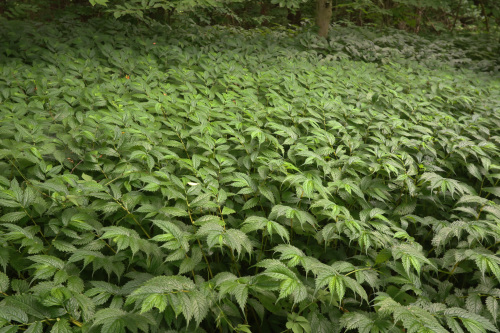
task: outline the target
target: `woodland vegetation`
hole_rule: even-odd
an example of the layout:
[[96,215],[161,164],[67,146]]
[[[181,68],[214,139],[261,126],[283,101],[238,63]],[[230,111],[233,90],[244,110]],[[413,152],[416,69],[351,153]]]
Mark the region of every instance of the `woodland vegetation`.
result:
[[265,0],[258,2],[246,0],[58,0],[1,1],[0,6],[0,333],[250,332],[259,333],[416,332],[499,333],[500,319],[500,2],[492,0]]

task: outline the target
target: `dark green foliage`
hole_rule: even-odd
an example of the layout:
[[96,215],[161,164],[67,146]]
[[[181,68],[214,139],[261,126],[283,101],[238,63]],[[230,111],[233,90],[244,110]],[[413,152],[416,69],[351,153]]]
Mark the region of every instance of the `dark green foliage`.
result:
[[353,29],[337,29],[339,40],[323,41],[310,33],[263,29],[251,31],[212,27],[170,31],[163,27],[140,28],[123,23],[91,20],[87,23],[32,24],[0,21],[0,332],[297,332],[484,332],[498,332],[499,317],[500,165],[500,85],[497,60],[489,50],[499,45],[480,43],[479,37],[441,40],[417,39],[399,31],[387,35]]
[[341,0],[323,2],[318,0],[132,0],[0,0],[0,16],[12,19],[27,19],[39,21],[51,21],[70,18],[85,21],[90,18],[112,17],[139,23],[155,24],[160,23],[172,25],[182,24],[219,25],[228,25],[248,28],[262,26],[311,26],[316,22],[318,6],[331,5],[333,16],[331,21],[346,26],[371,26],[396,28],[417,33],[426,32],[440,33],[446,31],[461,31],[459,30],[497,32],[500,22],[500,2],[496,0]]

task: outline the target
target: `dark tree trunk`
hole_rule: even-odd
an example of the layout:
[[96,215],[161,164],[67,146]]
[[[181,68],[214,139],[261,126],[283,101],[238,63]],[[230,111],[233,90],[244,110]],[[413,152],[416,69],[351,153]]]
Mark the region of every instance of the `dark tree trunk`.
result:
[[[260,13],[262,16],[266,16],[267,15],[269,10],[270,10],[270,4],[266,1],[268,0],[262,0],[264,1],[260,2]],[[265,19],[262,23],[264,26],[268,24],[269,22],[266,20]]]
[[422,18],[424,10],[423,8],[417,7],[416,12],[416,23],[414,31],[417,35],[419,33],[421,28]]
[[175,10],[175,8],[171,8],[169,9],[165,9],[164,12],[164,21],[169,25],[173,24],[172,23],[172,16]]
[[262,1],[260,4],[260,14],[265,16],[266,15],[268,14],[269,8],[270,7],[268,3],[266,1]]
[[451,27],[450,31],[453,31],[455,28],[457,20],[459,16],[462,3],[462,0],[460,0],[460,1],[457,7],[455,15],[452,26]]
[[487,14],[485,8],[484,4],[484,0],[480,0],[480,5],[482,14],[484,17],[484,19],[486,27],[487,32],[489,32],[490,31],[489,26],[489,22]]
[[322,37],[327,37],[331,19],[332,15],[332,0],[318,0],[317,5],[317,11],[316,22],[319,28],[318,34]]
[[301,17],[301,11],[299,10],[293,12],[290,10],[288,10],[288,13],[287,18],[290,24],[296,25],[300,25]]

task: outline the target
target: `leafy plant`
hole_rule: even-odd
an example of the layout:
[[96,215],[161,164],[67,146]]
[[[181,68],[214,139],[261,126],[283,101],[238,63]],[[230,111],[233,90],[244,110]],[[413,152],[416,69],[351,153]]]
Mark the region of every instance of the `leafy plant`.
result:
[[163,26],[138,27],[124,22],[97,20],[36,25],[2,19],[0,95],[0,323],[2,332],[277,332],[449,332],[498,332],[500,291],[499,206],[500,82],[495,73],[499,64],[476,35],[452,40],[413,38],[402,32],[391,32],[392,39],[376,31],[338,28],[339,38],[325,41],[307,32],[275,29],[243,30],[224,27],[194,27],[167,32]]

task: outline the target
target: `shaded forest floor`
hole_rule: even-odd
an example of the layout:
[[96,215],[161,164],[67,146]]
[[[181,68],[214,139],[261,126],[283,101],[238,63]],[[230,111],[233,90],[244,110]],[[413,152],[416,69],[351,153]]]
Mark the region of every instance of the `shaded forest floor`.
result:
[[0,268],[0,302],[8,311],[0,312],[0,327],[29,328],[35,333],[51,326],[52,332],[125,332],[125,328],[153,332],[164,329],[200,331],[279,332],[293,327],[293,332],[340,332],[343,328],[363,331],[400,332],[402,328],[439,332],[481,329],[493,331],[498,324],[500,213],[500,66],[498,37],[485,35],[418,36],[394,30],[386,31],[336,27],[330,40],[320,39],[308,30],[267,29],[245,30],[224,27],[140,27],[113,21],[42,23],[0,21]]

